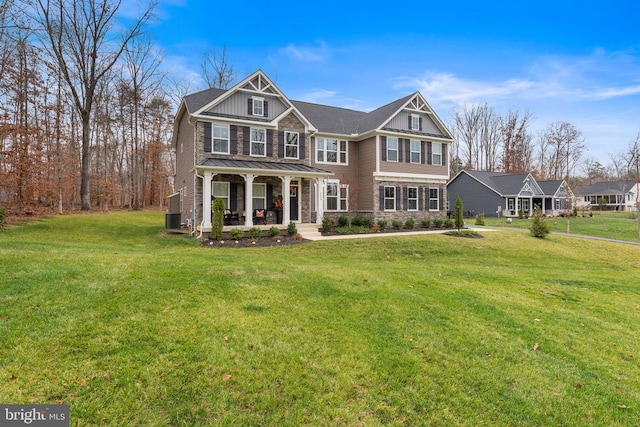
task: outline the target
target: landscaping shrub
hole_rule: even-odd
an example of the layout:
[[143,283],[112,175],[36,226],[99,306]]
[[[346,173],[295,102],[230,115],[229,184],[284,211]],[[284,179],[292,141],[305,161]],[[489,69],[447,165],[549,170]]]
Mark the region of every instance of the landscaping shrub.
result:
[[550,231],[550,227],[542,213],[539,207],[534,207],[534,212],[530,229],[532,236],[539,238],[545,238]]
[[448,218],[444,220],[443,224],[445,228],[449,229],[454,227],[454,220],[450,218]]
[[360,226],[364,227],[371,228],[373,221],[371,217],[358,214],[352,219],[351,224],[353,226]]
[[[280,231],[278,227],[273,226],[271,227],[270,227],[268,231],[268,235],[271,237],[279,236],[280,235]],[[251,229],[250,232],[251,234]]]
[[244,231],[238,228],[234,228],[230,230],[230,236],[233,240],[237,240],[243,237]]
[[464,226],[463,209],[463,203],[461,199],[460,198],[456,198],[455,202],[454,213],[455,225],[458,230],[458,231]]
[[430,228],[431,226],[431,219],[426,217],[424,218],[423,218],[421,222],[421,226],[424,228]]
[[484,214],[478,214],[475,219],[475,225],[482,226],[486,225],[485,224],[485,219]]
[[[254,239],[256,239],[260,237],[261,233],[261,231],[259,227],[251,227],[249,230],[249,236]],[[279,231],[278,232],[279,234]]]
[[433,221],[434,227],[437,228],[442,228],[443,222],[444,221],[440,218],[435,218]]
[[400,220],[392,220],[392,227],[397,230],[400,230],[403,226],[403,222]]
[[326,232],[330,232],[334,231],[335,227],[335,225],[334,218],[329,216],[325,216],[322,221],[322,226],[324,231]]
[[291,236],[295,236],[293,235],[297,234],[297,228],[295,223],[294,222],[290,222],[287,228],[287,233]]
[[349,225],[349,220],[347,216],[345,215],[340,215],[337,220],[337,226],[340,227],[345,227]]
[[415,226],[415,221],[413,218],[409,218],[405,221],[404,226],[404,228],[407,229],[413,229]]
[[213,218],[212,223],[211,238],[218,241],[222,240],[222,235],[224,220],[224,211],[225,207],[223,199],[214,199],[213,206]]
[[518,212],[518,218],[520,219],[524,219],[524,211],[521,209],[519,209]]
[[384,230],[387,226],[388,225],[388,221],[384,219],[379,219],[377,222],[377,224],[380,230]]

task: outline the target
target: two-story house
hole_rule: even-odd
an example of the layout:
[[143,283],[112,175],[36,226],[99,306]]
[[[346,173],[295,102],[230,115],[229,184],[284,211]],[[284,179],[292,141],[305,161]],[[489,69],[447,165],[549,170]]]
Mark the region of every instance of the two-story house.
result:
[[[448,146],[453,140],[447,129],[419,92],[414,93],[370,112],[364,112],[288,99],[262,71],[258,70],[228,90],[210,89],[185,96],[176,115],[172,141],[176,163],[174,184],[176,192],[169,204],[181,212],[181,222],[190,224],[192,231],[211,232],[212,199],[222,198],[232,223],[250,227],[255,224],[296,222],[320,224],[324,216],[360,213],[379,219],[418,219],[428,215],[438,215],[445,211],[445,194],[448,177]],[[264,211],[266,218],[255,215]]]

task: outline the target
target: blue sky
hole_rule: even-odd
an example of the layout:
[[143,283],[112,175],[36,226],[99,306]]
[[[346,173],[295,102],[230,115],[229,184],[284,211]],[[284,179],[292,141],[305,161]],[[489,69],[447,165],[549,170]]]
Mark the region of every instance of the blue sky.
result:
[[627,0],[591,1],[439,1],[394,2],[346,1],[298,2],[165,0],[159,6],[150,34],[152,41],[163,50],[165,70],[191,84],[191,92],[204,87],[199,77],[201,56],[205,51],[226,46],[228,58],[239,79],[261,68],[289,98],[367,111],[378,107],[415,91],[420,91],[442,119],[449,122],[455,104],[487,103],[501,113],[511,108],[531,111],[536,118],[530,130],[537,132],[556,120],[571,122],[583,132],[588,149],[585,157],[609,163],[611,153],[624,151],[640,131],[640,2]]

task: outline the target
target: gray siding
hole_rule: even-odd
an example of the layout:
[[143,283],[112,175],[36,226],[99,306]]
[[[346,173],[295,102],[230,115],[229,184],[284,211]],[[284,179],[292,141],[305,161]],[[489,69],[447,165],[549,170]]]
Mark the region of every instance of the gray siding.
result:
[[[409,118],[412,113],[408,111],[404,110],[394,117],[385,127],[386,128],[396,129],[401,130],[409,130]],[[422,132],[427,133],[434,135],[442,135],[442,132],[438,128],[429,115],[422,113],[418,114],[422,119]]]
[[505,202],[501,196],[485,186],[465,173],[461,173],[452,181],[447,186],[449,206],[451,210],[455,205],[455,201],[458,197],[462,200],[464,211],[474,211],[475,214],[483,213],[488,217],[495,217],[498,206],[504,206]]
[[[215,106],[207,112],[213,115],[225,117],[235,117],[258,118],[271,120],[281,114],[286,110],[286,107],[278,97],[268,95],[267,93],[258,95],[240,91],[235,93],[223,102]],[[268,104],[268,115],[264,117],[260,116],[248,116],[248,99],[252,97],[262,97]]]

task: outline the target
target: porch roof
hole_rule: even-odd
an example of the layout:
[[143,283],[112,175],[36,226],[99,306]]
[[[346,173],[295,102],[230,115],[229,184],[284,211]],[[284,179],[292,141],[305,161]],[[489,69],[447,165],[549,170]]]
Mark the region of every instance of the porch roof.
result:
[[252,161],[224,159],[207,159],[195,168],[199,171],[212,171],[229,174],[236,174],[253,173],[264,176],[289,176],[313,178],[322,178],[327,176],[334,175],[334,173],[326,170],[313,167],[299,163],[286,163],[263,161]]

